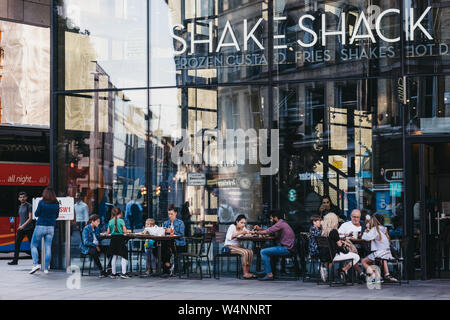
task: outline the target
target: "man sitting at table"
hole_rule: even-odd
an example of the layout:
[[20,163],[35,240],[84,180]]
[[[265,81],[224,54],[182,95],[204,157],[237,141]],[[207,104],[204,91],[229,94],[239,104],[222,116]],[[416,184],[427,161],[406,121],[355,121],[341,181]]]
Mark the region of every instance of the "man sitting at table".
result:
[[280,245],[266,248],[261,251],[261,258],[264,263],[264,267],[266,275],[262,278],[258,280],[264,281],[269,280],[273,280],[273,274],[271,269],[271,265],[270,256],[284,256],[289,255],[293,252],[295,243],[295,236],[294,232],[290,226],[282,218],[281,213],[277,210],[272,210],[270,214],[270,221],[273,225],[264,231],[260,226],[255,226],[256,233],[261,235],[274,234],[277,240],[279,240]]
[[[351,214],[351,220],[344,223],[339,227],[338,232],[340,237],[348,237],[356,239],[365,230],[365,226],[361,225],[361,211],[358,209],[354,209]],[[358,251],[358,255],[363,257],[367,255],[367,248],[362,244],[354,244]],[[354,267],[357,272],[358,272],[360,280],[363,281],[365,280],[365,276],[363,271],[361,269],[358,264],[355,264]]]
[[166,230],[166,234],[170,235],[170,230],[173,229],[174,230],[173,234],[183,236],[182,238],[175,240],[175,246],[172,241],[168,246],[164,240],[162,250],[162,260],[164,263],[164,273],[167,277],[170,273],[171,266],[170,261],[172,254],[176,255],[177,253],[184,252],[186,244],[184,236],[185,234],[185,226],[182,220],[177,218],[178,210],[172,203],[168,209],[168,220],[163,223],[163,226]]

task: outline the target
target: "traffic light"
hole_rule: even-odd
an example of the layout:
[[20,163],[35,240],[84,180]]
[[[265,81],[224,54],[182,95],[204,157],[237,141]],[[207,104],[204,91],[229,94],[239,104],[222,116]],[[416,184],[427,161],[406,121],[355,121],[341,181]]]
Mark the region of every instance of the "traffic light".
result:
[[159,196],[161,192],[161,188],[162,187],[158,186],[156,188],[156,196]]
[[147,193],[147,188],[144,186],[145,187],[141,187],[141,195],[145,196]]

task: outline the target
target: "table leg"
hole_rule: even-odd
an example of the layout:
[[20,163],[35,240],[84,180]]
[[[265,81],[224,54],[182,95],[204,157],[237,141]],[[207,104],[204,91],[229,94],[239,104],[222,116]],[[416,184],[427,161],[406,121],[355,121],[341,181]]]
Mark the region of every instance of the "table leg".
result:
[[261,249],[261,246],[260,242],[255,242],[255,249],[257,256],[257,261],[256,270],[257,272],[261,272],[261,257],[260,253]]
[[157,241],[158,257],[158,264],[157,266],[159,275],[163,274],[162,273],[161,268],[161,262],[162,258],[161,255],[162,257],[161,248],[162,244],[161,241]]

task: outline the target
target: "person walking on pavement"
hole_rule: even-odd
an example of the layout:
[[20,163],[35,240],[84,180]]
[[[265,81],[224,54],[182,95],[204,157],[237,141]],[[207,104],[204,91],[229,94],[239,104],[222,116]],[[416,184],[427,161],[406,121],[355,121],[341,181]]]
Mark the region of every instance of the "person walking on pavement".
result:
[[39,270],[42,266],[38,263],[39,257],[38,248],[42,238],[44,238],[45,252],[45,268],[44,273],[47,274],[50,266],[51,256],[51,249],[54,232],[54,228],[56,224],[56,221],[59,216],[59,212],[60,206],[55,193],[53,189],[49,187],[46,187],[43,192],[42,197],[35,212],[37,220],[31,243],[31,252],[33,260],[33,267],[29,273],[32,274]]
[[19,194],[18,200],[20,201],[20,205],[18,210],[18,214],[20,219],[20,224],[17,230],[15,245],[14,257],[12,261],[8,262],[9,265],[17,265],[18,263],[20,248],[22,242],[25,236],[26,236],[31,243],[32,236],[34,228],[32,218],[32,205],[27,202],[28,198],[27,193],[22,191]]

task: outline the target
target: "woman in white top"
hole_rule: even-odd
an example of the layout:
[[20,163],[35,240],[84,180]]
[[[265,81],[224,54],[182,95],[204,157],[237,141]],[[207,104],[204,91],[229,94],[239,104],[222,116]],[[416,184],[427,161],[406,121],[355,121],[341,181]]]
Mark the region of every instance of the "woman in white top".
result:
[[238,236],[247,234],[251,233],[245,228],[246,222],[246,217],[243,215],[239,215],[236,219],[234,224],[230,225],[227,232],[225,241],[224,245],[229,248],[231,254],[240,254],[241,258],[244,279],[254,279],[257,277],[250,273],[250,268],[252,264],[253,258],[253,251],[250,249],[242,248],[237,238]]
[[397,280],[390,275],[388,267],[387,260],[393,259],[390,249],[390,241],[388,231],[384,226],[384,216],[380,214],[376,214],[368,221],[368,227],[362,236],[363,240],[371,241],[371,254],[362,260],[362,264],[369,274],[372,275],[373,271],[370,266],[373,264],[376,259],[382,259],[384,263],[384,279],[391,282],[397,282]]

